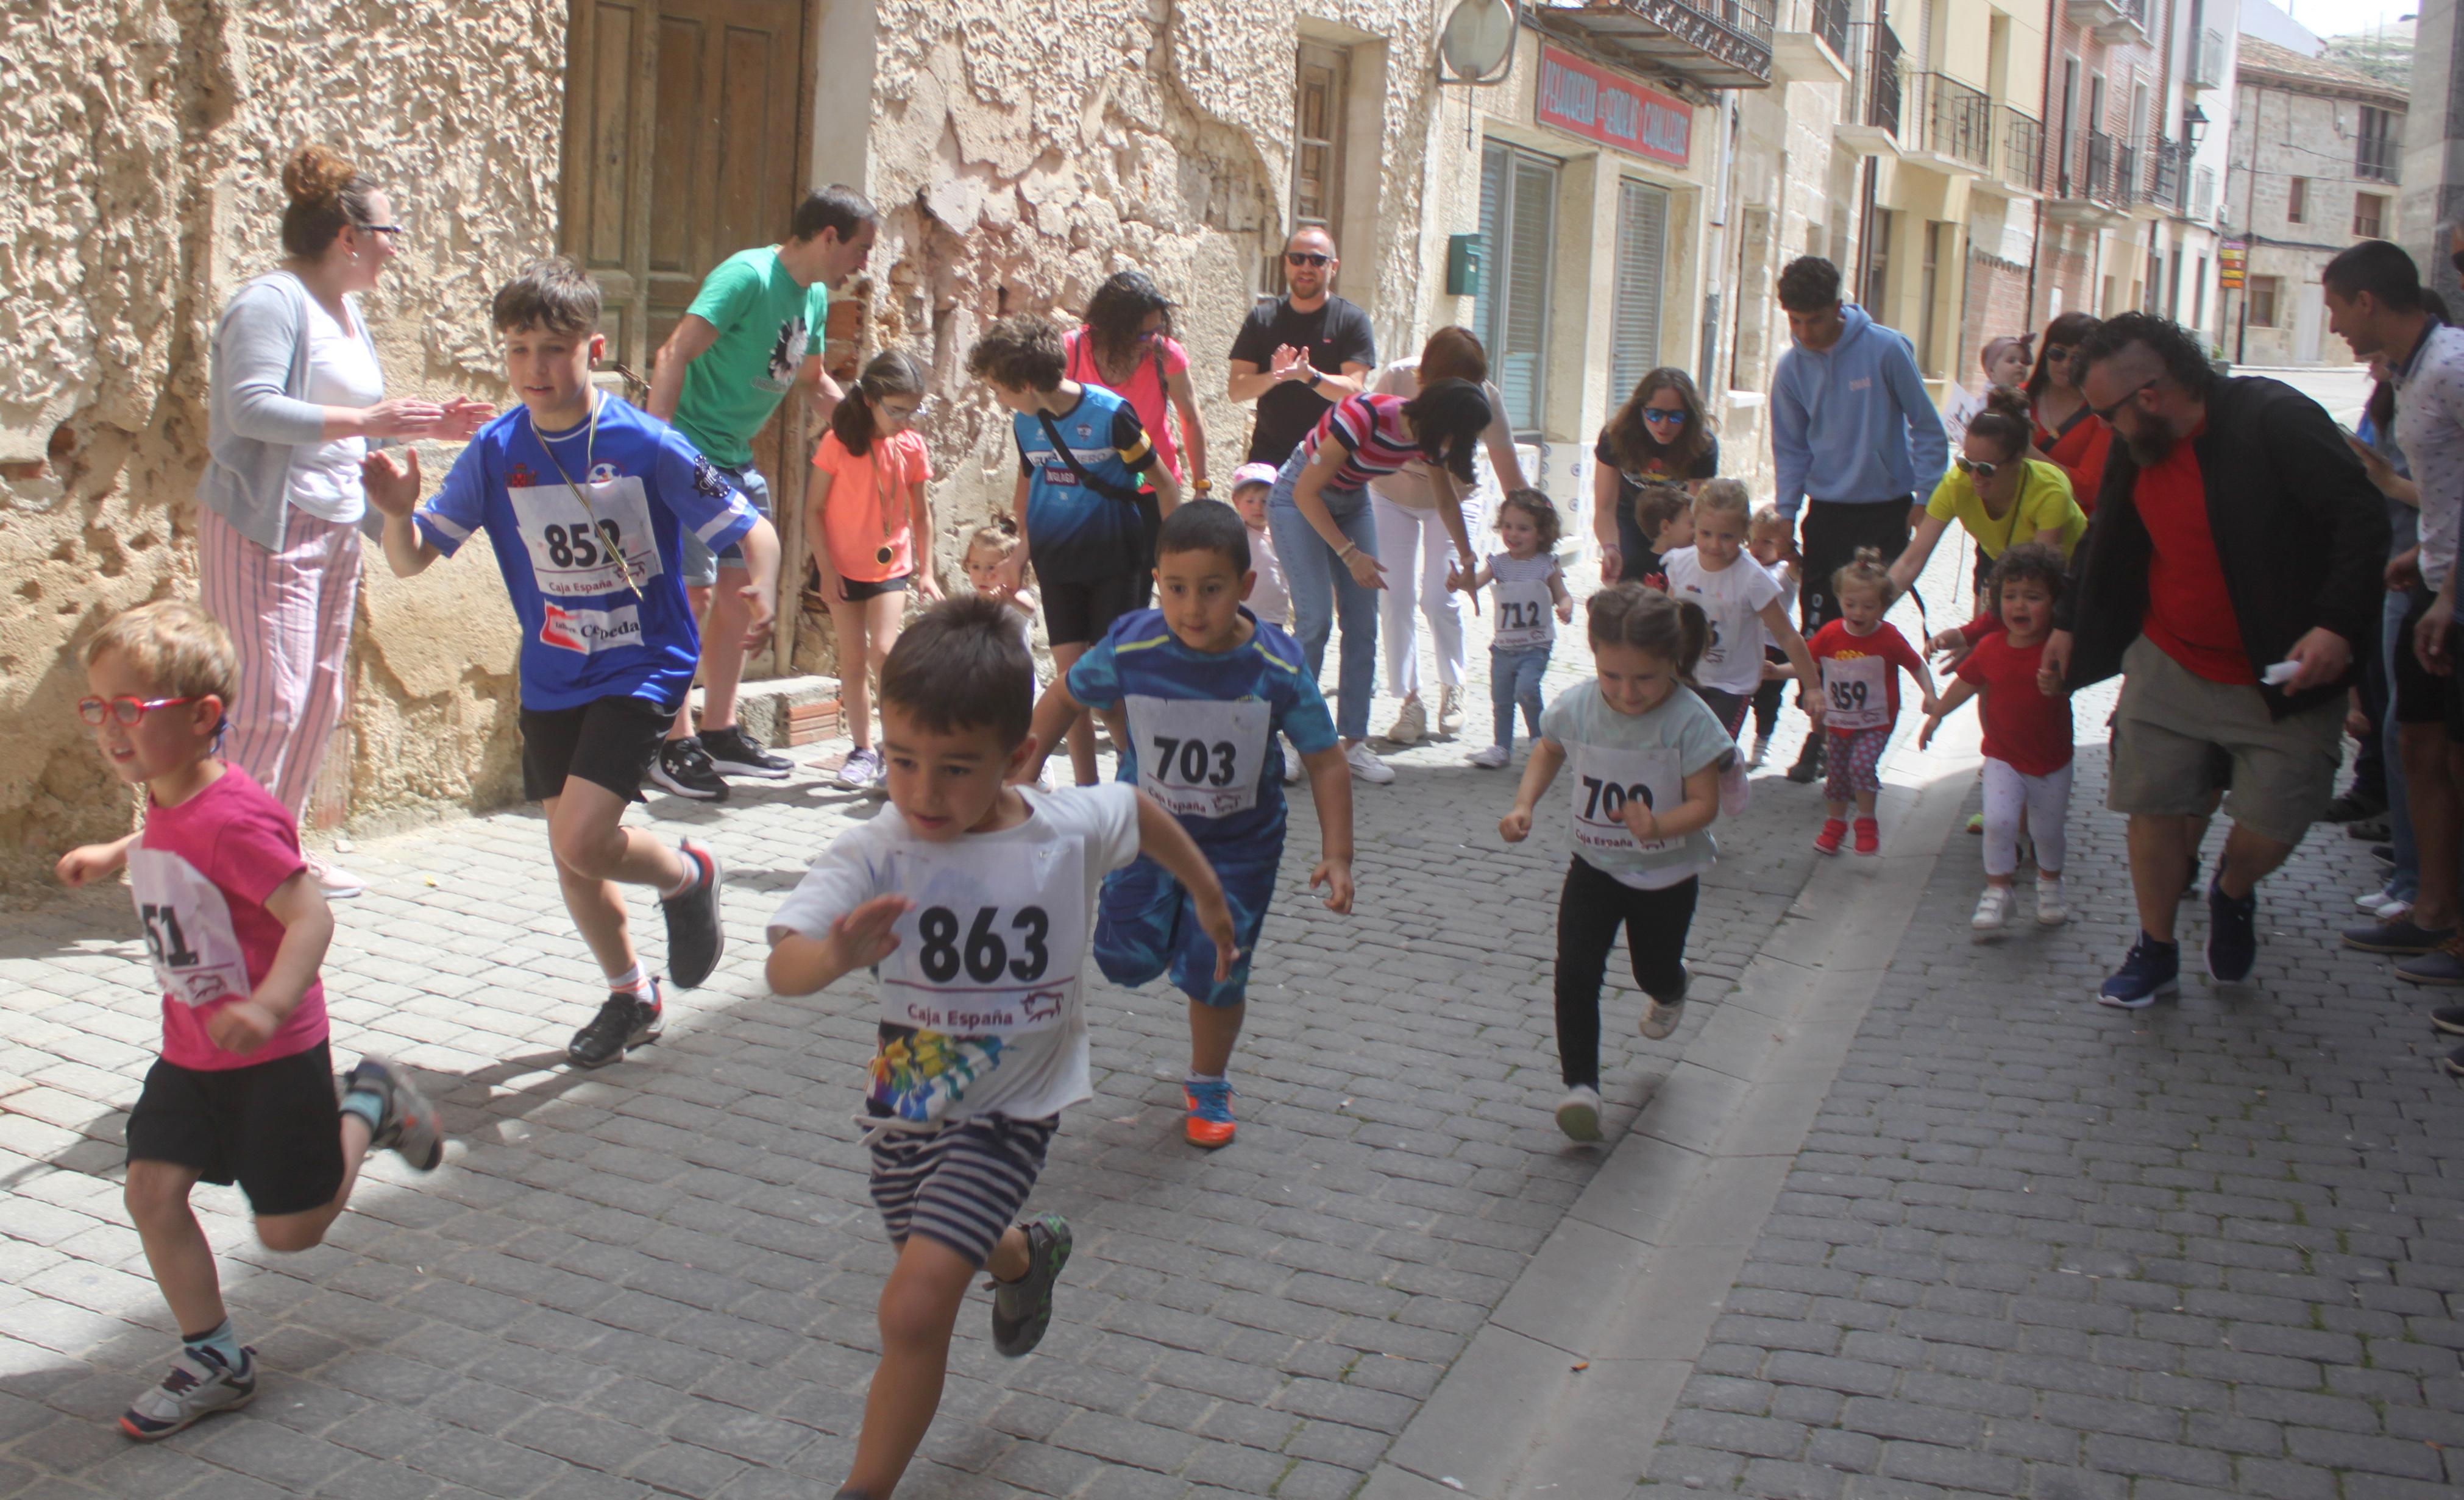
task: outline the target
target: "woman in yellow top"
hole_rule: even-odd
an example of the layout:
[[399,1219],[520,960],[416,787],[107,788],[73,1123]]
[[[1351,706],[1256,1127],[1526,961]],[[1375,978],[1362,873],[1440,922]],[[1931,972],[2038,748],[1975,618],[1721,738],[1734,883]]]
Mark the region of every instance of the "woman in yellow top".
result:
[[1889,572],[1898,590],[1908,589],[1950,524],[1956,520],[1979,544],[1974,578],[1981,611],[1991,564],[2013,545],[2033,541],[2054,546],[2067,558],[2084,533],[2088,519],[2074,498],[2068,477],[2058,465],[2031,455],[2031,429],[2023,397],[1999,388],[1988,394],[1984,410],[1971,419],[1952,467],[1936,489],[1910,541]]

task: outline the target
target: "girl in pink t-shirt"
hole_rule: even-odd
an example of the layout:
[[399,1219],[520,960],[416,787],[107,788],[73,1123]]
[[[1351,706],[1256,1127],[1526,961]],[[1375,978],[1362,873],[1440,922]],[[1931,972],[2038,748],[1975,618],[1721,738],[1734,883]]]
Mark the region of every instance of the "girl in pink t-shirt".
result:
[[[1184,348],[1171,337],[1171,303],[1143,272],[1122,271],[1108,278],[1089,298],[1082,326],[1064,335],[1067,379],[1108,388],[1129,401],[1166,468],[1200,495],[1207,493],[1205,428],[1188,374],[1189,360]],[[1177,444],[1167,420],[1168,409],[1179,415],[1182,441]]]
[[873,746],[869,679],[877,674],[899,635],[910,583],[929,600],[940,600],[930,542],[935,531],[927,487],[933,475],[923,437],[912,427],[925,396],[924,374],[912,359],[893,350],[873,358],[837,408],[814,458],[805,505],[808,542],[838,641],[843,707],[853,748],[837,773],[839,786],[867,791],[880,782],[884,763]]

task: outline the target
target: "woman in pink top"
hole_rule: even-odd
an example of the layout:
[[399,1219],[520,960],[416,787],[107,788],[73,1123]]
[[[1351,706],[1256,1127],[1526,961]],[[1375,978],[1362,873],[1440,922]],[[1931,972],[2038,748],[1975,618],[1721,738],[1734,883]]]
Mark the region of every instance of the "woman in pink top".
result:
[[[1089,301],[1081,327],[1065,334],[1067,379],[1111,389],[1130,402],[1166,468],[1201,497],[1212,489],[1206,475],[1206,432],[1189,376],[1186,351],[1171,335],[1172,303],[1146,273],[1134,270],[1116,272],[1100,285]],[[1150,546],[1160,518],[1152,491],[1145,491],[1140,504],[1147,514]],[[1176,443],[1167,420],[1168,408],[1178,413],[1182,442]]]

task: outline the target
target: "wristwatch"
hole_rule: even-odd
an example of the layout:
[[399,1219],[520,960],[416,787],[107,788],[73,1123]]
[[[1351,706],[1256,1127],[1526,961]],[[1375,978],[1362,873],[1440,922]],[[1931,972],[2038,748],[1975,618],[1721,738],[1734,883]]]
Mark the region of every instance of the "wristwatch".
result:
[[1324,373],[1312,368],[1308,382],[1310,389],[1315,390],[1321,383]]

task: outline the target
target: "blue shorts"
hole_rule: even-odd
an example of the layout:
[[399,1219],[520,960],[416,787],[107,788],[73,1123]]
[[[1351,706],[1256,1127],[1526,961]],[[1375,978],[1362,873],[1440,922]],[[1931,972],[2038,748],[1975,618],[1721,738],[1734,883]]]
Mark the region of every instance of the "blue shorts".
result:
[[[688,587],[713,587],[722,567],[744,572],[746,566],[739,543],[732,543],[715,554],[690,528],[682,528],[681,576]],[[762,519],[772,519],[773,509],[768,484],[759,468],[749,464],[739,467],[716,466],[729,484],[737,489]]]
[[1239,955],[1226,980],[1215,982],[1216,948],[1199,921],[1193,902],[1177,880],[1145,856],[1107,877],[1100,897],[1092,950],[1101,972],[1113,983],[1133,989],[1170,971],[1172,982],[1197,1003],[1220,1008],[1243,1005],[1251,960],[1272,895],[1283,844],[1279,835],[1266,849],[1254,846],[1231,852],[1200,845],[1221,880],[1234,923]]

